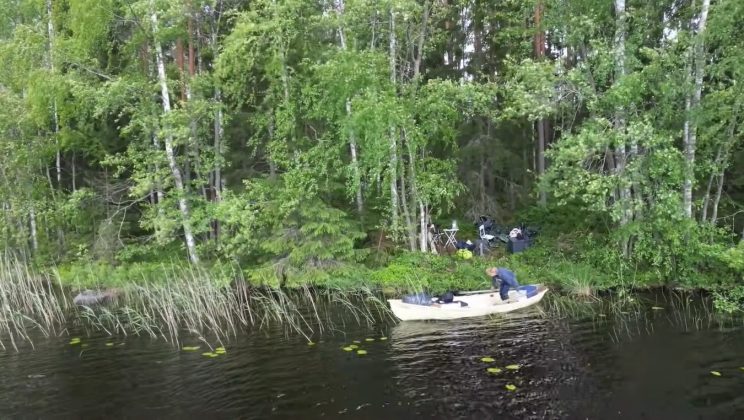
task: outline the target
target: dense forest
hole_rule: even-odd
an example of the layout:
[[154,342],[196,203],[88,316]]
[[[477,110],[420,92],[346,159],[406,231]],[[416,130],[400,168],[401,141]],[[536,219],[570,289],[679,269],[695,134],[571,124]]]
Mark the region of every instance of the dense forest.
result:
[[706,286],[740,280],[744,271],[744,111],[742,77],[744,62],[744,2],[737,0],[502,0],[1,0],[0,35],[0,242],[3,248],[44,267],[128,266],[179,259],[185,264],[238,263],[253,279],[300,278],[315,270],[339,277],[371,264],[388,265],[396,253],[406,255],[397,265],[416,265],[415,253],[431,251],[427,225],[458,219],[465,227],[482,214],[506,223],[526,222],[541,226],[540,245],[520,264],[584,266],[610,277]]

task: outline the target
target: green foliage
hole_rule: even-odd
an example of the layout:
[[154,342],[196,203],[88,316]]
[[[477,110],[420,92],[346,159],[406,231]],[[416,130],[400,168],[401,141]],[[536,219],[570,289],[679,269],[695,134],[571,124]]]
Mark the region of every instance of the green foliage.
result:
[[[479,288],[485,263],[511,266],[528,282],[543,282],[579,293],[617,286],[670,285],[720,287],[742,280],[744,252],[731,233],[742,231],[742,130],[744,57],[741,1],[713,1],[706,32],[699,37],[689,23],[699,12],[699,2],[653,2],[628,4],[626,27],[609,6],[597,1],[548,2],[538,11],[534,2],[441,2],[397,0],[380,3],[345,1],[342,9],[328,2],[258,0],[253,2],[56,0],[49,16],[43,1],[4,2],[0,36],[0,248],[27,255],[40,265],[60,264],[68,282],[79,276],[85,284],[157,278],[157,265],[184,258],[186,230],[190,230],[207,267],[222,260],[257,283],[278,286],[371,284],[403,289]],[[538,246],[514,257],[465,260],[398,253],[427,221],[491,215],[506,223],[519,213],[543,228]],[[686,109],[694,84],[691,61],[692,46],[703,45],[704,72],[701,102]],[[546,130],[548,172],[540,175],[535,154],[538,120]],[[682,183],[693,174],[695,221],[682,216]],[[164,71],[171,109],[165,112],[155,54],[157,45],[164,51]],[[696,157],[685,155],[682,138],[691,127],[697,136]],[[535,55],[537,30],[545,30],[545,55]],[[369,246],[376,246],[391,254],[368,260]],[[381,240],[366,244],[364,231],[380,231]],[[547,195],[548,206],[534,206],[538,189]],[[622,50],[616,29],[625,29]],[[151,16],[161,23],[155,35]],[[531,23],[541,13],[541,28]],[[376,266],[391,256],[389,266]]]
[[725,291],[717,291],[713,293],[714,303],[716,310],[729,314],[744,312],[744,286],[737,286],[733,288]]

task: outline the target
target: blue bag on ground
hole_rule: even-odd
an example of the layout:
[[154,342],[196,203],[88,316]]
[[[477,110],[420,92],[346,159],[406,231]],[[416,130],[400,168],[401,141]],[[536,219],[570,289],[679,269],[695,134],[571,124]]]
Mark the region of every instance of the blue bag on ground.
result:
[[402,303],[415,304],[429,306],[432,304],[432,296],[425,293],[416,293],[418,294],[406,295],[402,297]]

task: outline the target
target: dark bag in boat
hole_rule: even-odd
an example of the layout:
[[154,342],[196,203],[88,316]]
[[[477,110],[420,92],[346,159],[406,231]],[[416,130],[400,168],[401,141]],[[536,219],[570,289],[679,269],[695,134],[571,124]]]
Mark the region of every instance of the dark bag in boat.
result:
[[406,295],[402,297],[402,302],[404,303],[421,305],[428,306],[432,305],[432,296],[425,293],[419,293],[411,295]]
[[450,291],[443,293],[442,295],[438,300],[437,298],[437,303],[452,303],[454,299],[454,293]]

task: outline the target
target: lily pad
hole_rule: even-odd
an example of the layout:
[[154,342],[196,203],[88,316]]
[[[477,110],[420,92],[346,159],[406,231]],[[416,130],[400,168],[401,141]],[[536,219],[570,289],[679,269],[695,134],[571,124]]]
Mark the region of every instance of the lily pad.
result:
[[367,351],[365,350],[360,350],[362,349],[358,350],[357,349],[357,354],[360,355],[366,355],[367,353]]
[[224,352],[227,350],[223,347],[217,347],[215,350],[215,352],[219,352],[220,351]]
[[513,365],[509,365],[505,366],[506,369],[511,370],[516,370],[520,369],[521,366],[518,364],[511,364]]
[[387,340],[389,338],[385,337],[380,337],[380,340],[383,341]]
[[317,343],[310,341],[306,344],[309,346],[313,346]]
[[487,363],[491,363],[495,361],[496,360],[491,357],[485,357],[481,358],[481,361]]
[[369,342],[373,342],[374,340],[374,338],[366,338],[365,341]]
[[606,315],[601,313],[597,315],[600,317],[606,317]]
[[350,346],[346,346],[346,347],[341,348],[345,351],[351,351],[355,349]]
[[354,344],[351,345],[347,347],[350,347],[352,349],[358,349],[359,347],[358,345]]
[[742,371],[744,371],[744,367],[742,367],[738,368]]
[[74,339],[69,342],[70,345],[76,345],[81,343],[79,339],[76,340]]
[[85,344],[81,344],[81,347],[89,347],[89,344],[87,343],[83,343]]
[[722,374],[720,372],[716,371],[710,371],[711,374],[715,376],[719,376],[718,377],[722,376]]
[[200,349],[200,346],[184,346],[182,349],[182,350],[187,351],[196,351]]
[[353,343],[359,344],[362,342],[359,340],[353,340]]
[[202,356],[208,357],[212,358],[220,356],[219,355],[213,352],[206,352],[202,353]]
[[502,372],[502,369],[501,369],[497,367],[490,367],[485,370],[490,373],[494,373],[494,374]]
[[226,354],[226,352],[223,348],[223,350],[220,350],[218,349],[214,351],[215,354],[222,355]]
[[518,388],[514,385],[512,384],[508,384],[504,387],[509,391],[514,391]]
[[662,307],[654,306],[653,305],[651,309],[654,310],[661,310],[665,309]]
[[107,347],[111,347],[114,346],[114,343],[112,342],[108,342],[105,344]]

